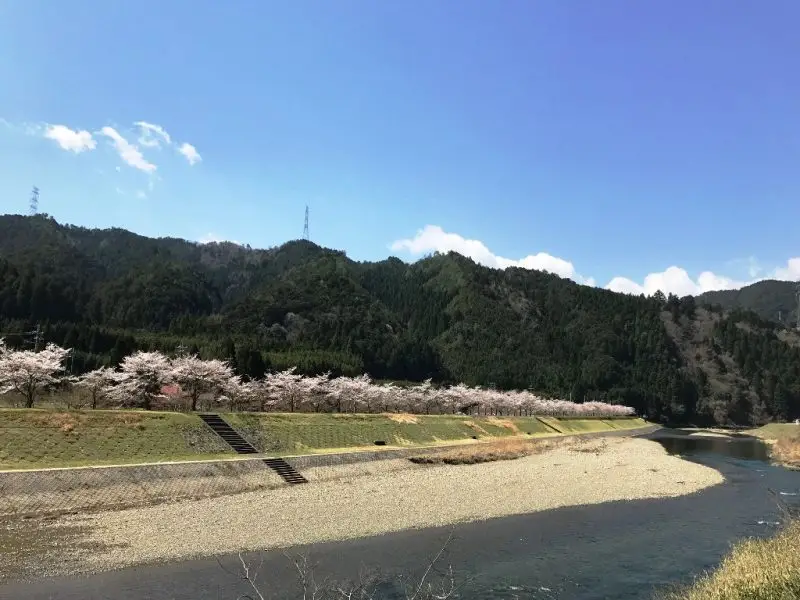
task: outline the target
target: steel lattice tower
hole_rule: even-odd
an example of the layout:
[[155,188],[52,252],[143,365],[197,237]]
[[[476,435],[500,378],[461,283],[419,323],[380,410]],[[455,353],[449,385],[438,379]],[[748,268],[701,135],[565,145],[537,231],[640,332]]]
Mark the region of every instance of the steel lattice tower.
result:
[[35,186],[32,189],[29,207],[31,216],[38,214],[39,188]]

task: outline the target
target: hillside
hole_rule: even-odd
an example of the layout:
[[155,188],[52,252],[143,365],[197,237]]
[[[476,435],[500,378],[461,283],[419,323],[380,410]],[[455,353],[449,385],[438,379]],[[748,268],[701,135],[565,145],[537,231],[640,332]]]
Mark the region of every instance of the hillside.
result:
[[764,280],[737,290],[726,290],[707,292],[697,297],[698,304],[707,304],[718,305],[726,310],[738,308],[753,311],[764,319],[780,322],[795,327],[797,323],[797,299],[796,294],[797,284],[793,282],[772,280]]
[[12,346],[32,340],[25,333],[40,325],[45,340],[77,349],[69,368],[76,372],[116,362],[135,349],[157,349],[171,353],[180,345],[203,356],[230,359],[240,374],[258,376],[266,369],[297,365],[302,372],[365,373],[380,379],[454,381],[505,388],[528,388],[557,397],[622,402],[653,418],[698,422],[745,422],[792,417],[800,412],[800,352],[775,325],[748,313],[723,314],[695,308],[694,298],[635,297],[579,285],[551,274],[517,268],[491,270],[457,254],[437,255],[409,265],[395,258],[373,263],[353,262],[343,253],[296,240],[273,249],[256,250],[227,243],[205,245],[171,238],[149,239],[120,229],[96,230],[61,225],[48,217],[0,216],[0,328]]

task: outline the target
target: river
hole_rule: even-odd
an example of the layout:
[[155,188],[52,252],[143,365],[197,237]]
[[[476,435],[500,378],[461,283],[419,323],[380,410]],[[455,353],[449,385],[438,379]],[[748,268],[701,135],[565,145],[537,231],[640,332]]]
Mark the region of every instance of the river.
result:
[[[312,559],[318,581],[328,577],[355,579],[365,567],[381,566],[384,577],[395,583],[385,584],[381,598],[400,598],[397,573],[417,572],[452,534],[442,565],[453,564],[456,582],[466,583],[457,597],[480,599],[523,598],[571,600],[648,599],[660,588],[690,581],[692,576],[716,565],[733,542],[747,536],[766,536],[774,532],[782,517],[779,500],[791,510],[800,510],[800,473],[768,465],[765,445],[751,439],[732,440],[660,433],[652,435],[670,451],[723,472],[727,482],[702,492],[674,499],[621,502],[569,508],[462,524],[449,528],[409,531],[351,541],[319,544],[293,550]],[[139,567],[80,578],[56,578],[0,586],[1,599],[60,600],[225,600],[253,591],[229,571],[239,571],[238,556]],[[261,564],[259,580],[267,598],[298,598],[295,569],[283,552],[275,551],[245,556],[252,564]]]

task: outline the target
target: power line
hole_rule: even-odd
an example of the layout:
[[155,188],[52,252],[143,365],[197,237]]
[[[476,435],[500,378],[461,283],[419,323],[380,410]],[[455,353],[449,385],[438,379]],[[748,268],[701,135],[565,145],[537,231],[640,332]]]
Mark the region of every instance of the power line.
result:
[[4,338],[10,336],[29,338],[23,340],[23,344],[28,345],[33,345],[34,351],[38,351],[39,344],[43,339],[43,333],[39,325],[37,323],[36,329],[31,331],[19,332],[0,332],[0,338]]
[[24,344],[33,344],[34,351],[38,351],[39,343],[42,338],[42,332],[39,324],[37,324],[35,331],[25,332],[23,335],[27,337],[33,337],[33,340],[25,340]]

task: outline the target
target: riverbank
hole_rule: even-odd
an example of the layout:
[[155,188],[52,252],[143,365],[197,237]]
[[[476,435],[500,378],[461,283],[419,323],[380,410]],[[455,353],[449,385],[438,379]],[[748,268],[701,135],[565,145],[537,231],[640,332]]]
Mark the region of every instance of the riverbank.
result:
[[71,572],[100,571],[145,563],[182,560],[188,558],[357,538],[411,529],[427,528],[571,506],[591,505],[615,501],[677,497],[722,483],[723,477],[715,470],[668,455],[659,444],[641,439],[609,438],[576,441],[559,445],[543,454],[487,464],[421,466],[404,459],[335,466],[312,467],[303,471],[310,484],[222,497],[55,519],[50,526],[74,531]]
[[737,544],[725,558],[717,569],[699,578],[691,587],[668,595],[664,600],[793,600],[800,597],[800,522],[793,522],[773,538],[765,539],[749,539]]
[[[236,453],[195,414],[151,411],[111,410],[62,411],[39,409],[0,409],[0,471],[204,460],[236,458]],[[544,437],[587,432],[611,432],[645,427],[646,423],[639,418],[590,419],[440,415],[294,413],[227,413],[220,415],[264,456],[280,456],[356,450],[379,446],[402,448],[518,436]]]
[[775,463],[790,469],[800,470],[800,425],[793,423],[773,423],[748,432],[748,433],[769,443],[771,447],[771,454]]

